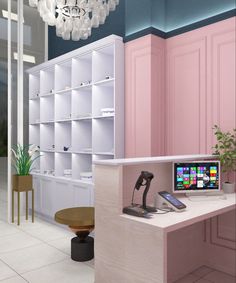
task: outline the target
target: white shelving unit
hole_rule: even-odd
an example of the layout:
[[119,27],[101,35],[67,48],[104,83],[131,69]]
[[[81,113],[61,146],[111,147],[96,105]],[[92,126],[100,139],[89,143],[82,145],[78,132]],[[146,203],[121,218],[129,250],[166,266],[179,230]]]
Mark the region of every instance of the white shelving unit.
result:
[[[38,203],[36,203],[37,212],[51,218],[59,208],[64,208],[63,202],[58,200],[65,198],[65,205],[69,206],[93,205],[93,162],[97,160],[119,158],[124,157],[124,48],[122,38],[112,35],[108,37],[44,63],[28,70],[29,76],[29,143],[40,146],[41,156],[35,165],[34,180],[34,185],[37,192]],[[81,175],[91,174],[91,178],[81,178]],[[104,109],[111,109],[108,115],[104,113]],[[50,202],[52,208],[47,207]]]

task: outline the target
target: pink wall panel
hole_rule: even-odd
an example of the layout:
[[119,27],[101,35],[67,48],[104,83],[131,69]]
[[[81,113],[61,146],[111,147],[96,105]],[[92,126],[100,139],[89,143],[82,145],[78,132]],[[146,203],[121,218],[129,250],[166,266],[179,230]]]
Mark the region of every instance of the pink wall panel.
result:
[[[167,107],[167,154],[209,153],[212,153],[212,147],[215,142],[212,128],[216,123],[225,130],[229,130],[236,126],[235,91],[235,18],[231,18],[169,39],[167,41],[167,75],[166,79]],[[190,107],[190,101],[198,107],[198,114],[193,108],[192,123],[196,126],[191,134],[189,129],[190,121],[187,125],[187,131],[190,141],[193,145],[191,150],[186,144],[183,132],[181,134],[175,129],[182,117],[186,112],[186,107],[180,108],[176,100]],[[197,51],[199,55],[199,61],[196,62]],[[189,92],[189,99],[187,99],[187,92]]]
[[[209,118],[210,123],[209,127],[215,124],[219,125],[223,130],[230,130],[236,127],[236,100],[235,77],[236,79],[235,64],[236,60],[235,55],[235,42],[236,38],[235,34],[235,30],[232,26],[227,28],[227,25],[224,30],[219,33],[214,32],[214,33],[211,37],[210,47],[211,49],[210,56],[209,60],[211,61],[210,67],[211,71],[209,78],[209,85],[210,89],[209,97],[210,101],[208,101],[209,106],[208,109],[211,114]],[[214,135],[210,134],[208,142],[208,148],[210,152],[211,147],[215,142]]]
[[[149,155],[150,145],[149,147],[150,135],[150,130],[142,125],[146,123],[150,125],[150,111],[148,111],[149,105],[147,101],[151,87],[151,62],[150,58],[151,50],[150,37],[148,36],[141,39],[135,40],[126,44],[125,51],[125,56],[126,60],[125,65],[125,81],[126,79],[125,90],[126,95],[125,98],[125,147],[126,157],[139,156],[143,154]],[[142,141],[145,146],[142,147]],[[143,101],[147,102],[143,105]],[[141,147],[137,146],[141,143]]]
[[189,42],[188,37],[187,36],[186,40],[182,39],[181,44],[176,47],[167,49],[167,122],[167,152],[169,155],[180,154],[190,154],[205,153],[205,131],[204,131],[206,120],[205,112],[206,102],[205,104],[206,96],[206,42],[205,38],[197,38],[197,40]]
[[[126,72],[125,76],[126,82],[125,91],[126,89],[125,108],[125,140],[126,138],[125,147],[126,157],[135,157],[159,155],[163,154],[164,140],[164,135],[162,132],[164,128],[163,113],[160,109],[163,109],[164,83],[164,73],[165,55],[164,50],[165,44],[163,39],[159,39],[151,35],[127,43],[125,48],[126,62]],[[154,65],[156,69],[155,74],[153,71]]]

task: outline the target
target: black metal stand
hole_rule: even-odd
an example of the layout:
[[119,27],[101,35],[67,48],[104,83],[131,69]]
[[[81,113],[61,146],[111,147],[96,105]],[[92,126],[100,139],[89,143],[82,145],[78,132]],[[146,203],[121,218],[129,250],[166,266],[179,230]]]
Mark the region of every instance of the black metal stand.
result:
[[94,258],[94,240],[92,237],[86,236],[88,237],[84,238],[75,237],[71,239],[71,259],[75,261],[83,262],[84,261],[88,261]]

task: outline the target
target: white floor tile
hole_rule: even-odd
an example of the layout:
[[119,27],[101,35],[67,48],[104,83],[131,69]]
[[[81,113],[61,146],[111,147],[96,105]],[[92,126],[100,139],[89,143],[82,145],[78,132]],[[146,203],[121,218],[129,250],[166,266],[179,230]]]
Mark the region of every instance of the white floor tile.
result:
[[94,268],[94,265],[95,261],[93,258],[92,260],[84,262],[84,263],[93,268]]
[[214,270],[206,266],[201,266],[201,267],[197,269],[193,272],[190,274],[192,274],[197,277],[201,278],[205,276]]
[[15,227],[14,226],[2,221],[0,221],[0,239],[3,236],[5,236],[17,233],[20,232],[18,231],[20,230]]
[[192,283],[196,282],[199,278],[191,274],[189,274],[180,279],[175,282],[176,283]]
[[62,262],[45,267],[37,270],[26,273],[22,276],[26,279],[31,283],[50,283],[54,282],[61,283],[94,283],[94,270],[88,266],[82,263],[71,261],[73,260],[67,260]]
[[73,235],[72,233],[66,230],[53,225],[51,225],[45,228],[33,228],[27,231],[28,234],[45,242],[47,242],[58,239],[63,238],[64,238],[67,236]]
[[31,218],[31,216],[29,216],[29,220],[27,222],[24,217],[21,218],[21,222],[17,229],[19,229],[23,231],[27,232],[33,229],[33,230],[38,228],[39,229],[46,229],[51,227],[52,225],[50,223],[43,221],[40,219],[36,217],[35,218],[34,223],[32,223]]
[[71,237],[68,237],[55,240],[48,242],[48,244],[52,246],[65,253],[66,254],[70,255],[71,253],[71,238],[73,238],[73,234]]
[[8,253],[1,255],[1,259],[15,270],[17,273],[22,274],[22,273],[37,269],[69,258],[69,256],[50,246],[46,244],[43,244],[39,245],[26,248],[16,251]]
[[[1,189],[0,187],[0,200],[4,202],[7,202],[7,190]],[[7,184],[6,185],[7,187]]]
[[6,221],[7,219],[7,202],[4,202],[0,200],[0,220]]
[[24,283],[28,282],[21,277],[21,276],[18,276],[14,277],[1,281],[1,283]]
[[41,241],[19,230],[20,231],[16,233],[11,235],[3,236],[0,239],[0,258],[3,253],[9,252],[24,248],[40,244],[42,243]]
[[215,283],[234,283],[236,282],[236,278],[232,276],[222,272],[218,271],[213,271],[215,272],[212,272],[205,276],[203,279],[208,280]]
[[16,276],[17,274],[17,273],[13,271],[10,267],[1,261],[0,262],[0,280],[6,279],[12,277]]

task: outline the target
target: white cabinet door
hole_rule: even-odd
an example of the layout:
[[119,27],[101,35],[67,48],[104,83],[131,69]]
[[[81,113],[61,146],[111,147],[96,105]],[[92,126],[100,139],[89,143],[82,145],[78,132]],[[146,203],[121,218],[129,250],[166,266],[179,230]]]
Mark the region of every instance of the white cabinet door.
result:
[[[34,176],[33,179],[34,196],[34,200],[35,212],[41,213],[41,198],[42,200],[41,193],[41,185],[40,178]],[[30,195],[29,199],[30,209],[31,207],[31,194],[28,195]]]
[[46,178],[41,178],[41,213],[46,216],[51,217],[53,217],[53,205],[57,196],[54,193],[54,181]]
[[90,206],[91,204],[91,186],[82,185],[78,184],[72,184],[72,186],[74,190],[75,194],[74,205],[76,207],[86,206]]
[[53,212],[54,214],[59,210],[67,208],[73,207],[75,197],[74,194],[74,190],[70,182],[66,181],[56,180],[54,186],[54,199],[55,197],[53,204]]

